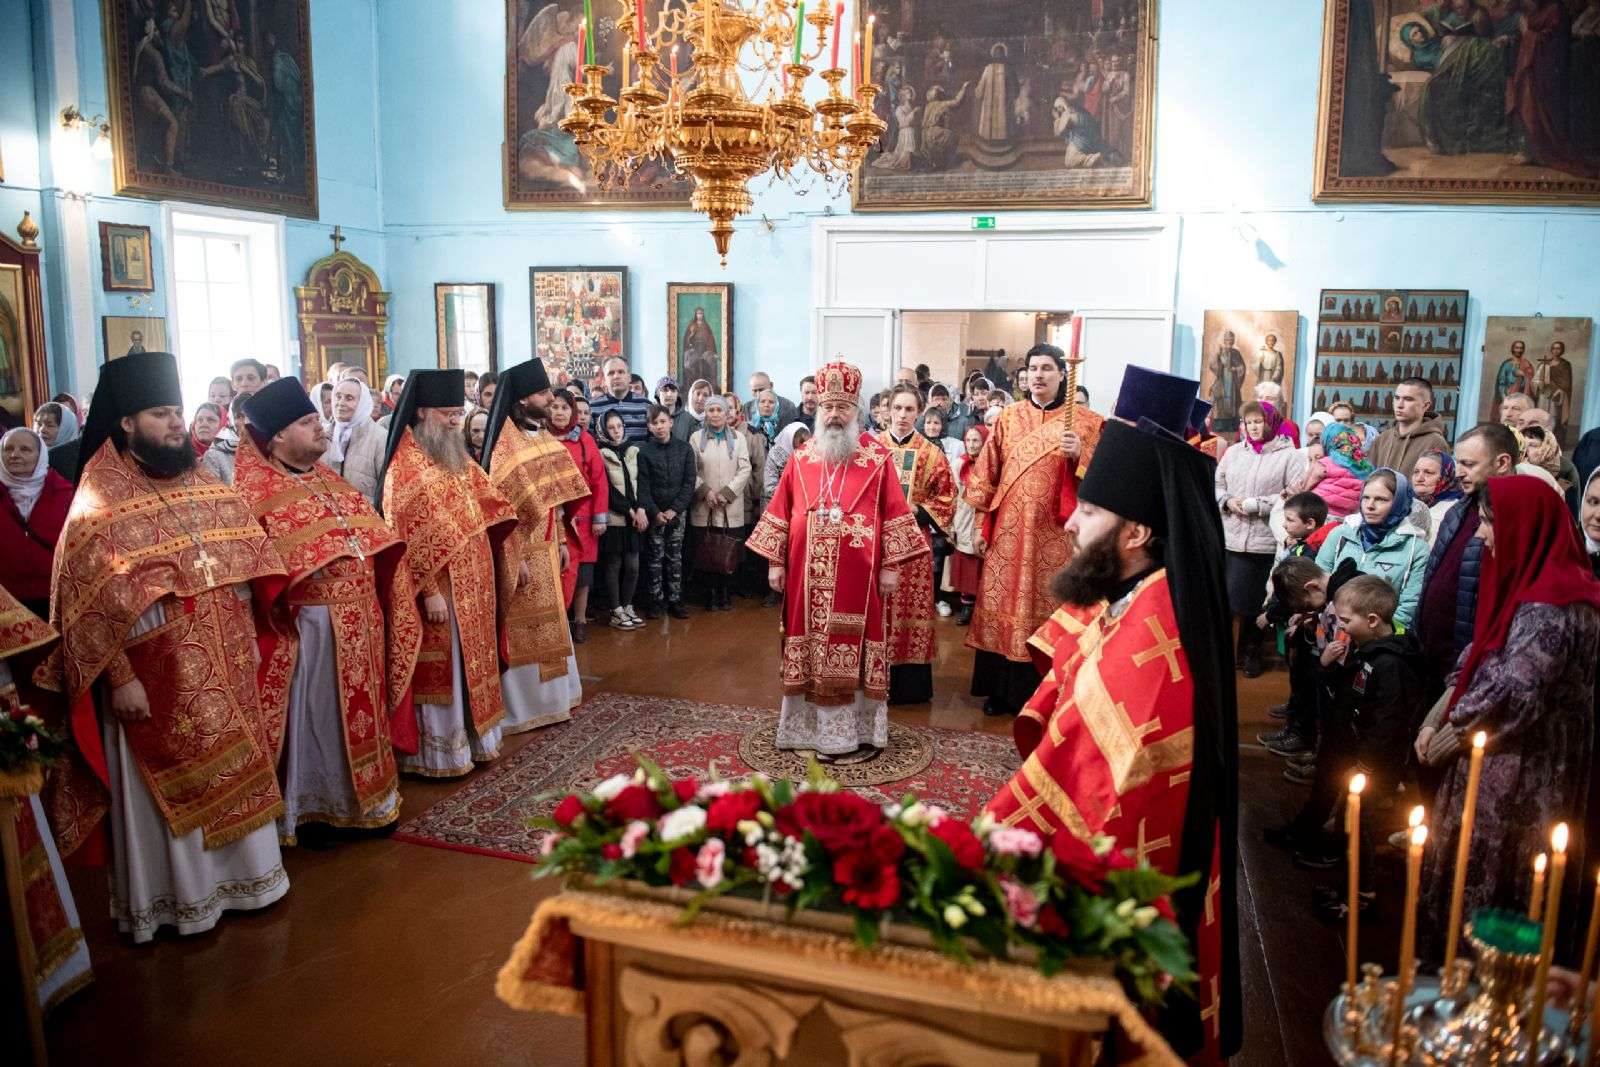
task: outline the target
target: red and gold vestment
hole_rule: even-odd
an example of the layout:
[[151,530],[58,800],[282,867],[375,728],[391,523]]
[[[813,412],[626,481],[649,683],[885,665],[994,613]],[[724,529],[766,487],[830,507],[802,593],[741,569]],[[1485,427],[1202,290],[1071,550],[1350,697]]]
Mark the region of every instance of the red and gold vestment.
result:
[[[475,728],[482,734],[497,724],[504,715],[499,666],[495,553],[515,527],[516,515],[479,466],[469,462],[460,473],[450,471],[427,456],[409,429],[404,431],[384,478],[384,515],[407,545],[406,562],[418,596],[442,595],[453,602],[467,692],[464,696]],[[454,697],[451,627],[449,620],[439,623],[423,622],[422,642],[413,679],[414,704],[451,705]]]
[[[949,535],[954,521],[956,502],[956,484],[943,449],[916,431],[904,445],[897,445],[887,431],[877,435],[876,440],[889,452],[889,466],[914,516],[920,507],[943,534]],[[912,558],[899,567],[898,585],[888,604],[888,653],[891,665],[932,662],[935,650],[933,561],[931,553]],[[927,540],[919,524],[919,533]]]
[[[563,676],[573,646],[566,618],[559,553],[563,530],[555,509],[590,496],[590,487],[563,442],[546,433],[531,435],[508,421],[497,437],[490,461],[489,479],[515,512],[519,523],[499,556],[501,655],[507,669],[538,664],[541,683]],[[519,582],[521,563],[528,567],[528,580]]]
[[[423,630],[411,575],[405,564],[406,546],[356,488],[320,463],[301,476],[270,462],[247,437],[238,448],[234,486],[283,557],[288,574],[290,608],[321,604],[328,609],[337,666],[338,698],[347,760],[355,795],[365,813],[383,803],[399,783],[393,748],[416,751],[417,729],[409,692]],[[279,727],[287,718],[289,695],[299,653],[299,633],[293,626],[264,640],[260,675],[262,704]],[[280,732],[273,751],[275,764],[283,743]]]
[[878,586],[878,572],[927,554],[928,546],[888,466],[888,452],[864,433],[852,457],[836,467],[821,460],[809,444],[792,458],[769,505],[747,543],[753,552],[786,569],[781,676],[786,695],[802,695],[815,706],[836,707],[854,702],[861,691],[870,700],[887,700],[889,676],[884,605]]

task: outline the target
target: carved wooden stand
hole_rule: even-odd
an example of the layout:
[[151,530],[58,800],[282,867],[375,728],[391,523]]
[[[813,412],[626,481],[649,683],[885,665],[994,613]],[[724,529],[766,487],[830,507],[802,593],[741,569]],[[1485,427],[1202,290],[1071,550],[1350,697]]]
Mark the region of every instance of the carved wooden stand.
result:
[[0,858],[3,862],[4,881],[8,895],[31,1053],[31,1062],[38,1067],[47,1063],[46,1047],[35,979],[35,959],[32,938],[28,925],[20,850],[16,827],[19,804],[28,804],[28,797],[39,792],[43,785],[43,771],[37,767],[15,773],[0,773]]

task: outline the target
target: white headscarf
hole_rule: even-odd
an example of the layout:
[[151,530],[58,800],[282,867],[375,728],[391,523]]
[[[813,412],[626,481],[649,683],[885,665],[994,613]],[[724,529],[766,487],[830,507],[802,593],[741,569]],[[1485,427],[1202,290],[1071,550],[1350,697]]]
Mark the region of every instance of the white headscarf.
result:
[[[10,430],[0,437],[0,452],[14,435],[25,434],[33,436],[39,453],[32,474],[20,478],[12,475],[0,461],[0,482],[6,486],[23,520],[27,521],[44,485],[49,470],[48,461],[48,450],[36,432],[22,426]],[[63,413],[70,415],[70,410]]]
[[322,460],[331,464],[343,463],[354,425],[365,419],[370,421],[374,404],[371,390],[357,380],[352,379],[360,388],[357,406],[350,421],[344,422],[336,419],[328,425],[330,445]]
[[81,432],[78,418],[72,409],[67,405],[57,403],[61,410],[61,417],[56,440],[50,447],[55,447],[78,438]]
[[[706,402],[712,397],[717,395],[712,388],[711,383],[703,379],[698,379],[690,385],[688,392],[684,394],[684,410],[688,411],[697,421],[704,422],[704,410]],[[702,401],[700,411],[695,410],[692,403],[695,387],[703,385],[710,391],[706,399]]]

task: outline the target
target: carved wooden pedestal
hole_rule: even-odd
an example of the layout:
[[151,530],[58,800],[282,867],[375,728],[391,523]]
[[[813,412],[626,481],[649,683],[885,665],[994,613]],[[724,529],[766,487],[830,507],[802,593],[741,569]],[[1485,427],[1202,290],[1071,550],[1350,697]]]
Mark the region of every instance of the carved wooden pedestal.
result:
[[654,892],[619,894],[570,891],[544,902],[499,978],[498,995],[515,1007],[586,1015],[589,1064],[637,1067],[765,1067],[772,1064],[865,1067],[1084,1067],[1101,1062],[1173,1065],[1181,1063],[1130,1004],[1107,969],[1089,968],[1047,980],[1021,964],[985,962],[964,966],[928,948],[889,942],[864,951],[839,927],[826,915],[803,926],[766,919],[759,904],[724,900],[690,924],[679,925],[680,903]]

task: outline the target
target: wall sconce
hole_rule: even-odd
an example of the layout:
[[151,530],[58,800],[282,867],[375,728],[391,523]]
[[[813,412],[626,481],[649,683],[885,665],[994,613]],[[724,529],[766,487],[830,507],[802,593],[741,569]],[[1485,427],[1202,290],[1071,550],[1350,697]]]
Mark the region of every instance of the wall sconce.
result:
[[110,125],[104,115],[97,115],[91,118],[84,115],[76,105],[70,105],[62,109],[60,116],[61,125],[64,129],[87,131],[93,128],[96,132],[91,151],[95,160],[108,161],[112,158],[112,145],[110,137]]

